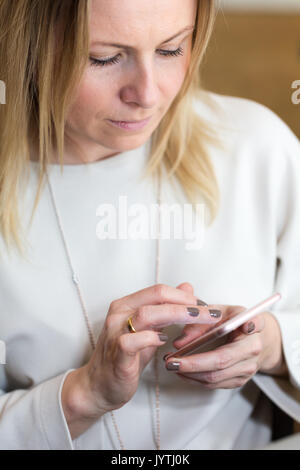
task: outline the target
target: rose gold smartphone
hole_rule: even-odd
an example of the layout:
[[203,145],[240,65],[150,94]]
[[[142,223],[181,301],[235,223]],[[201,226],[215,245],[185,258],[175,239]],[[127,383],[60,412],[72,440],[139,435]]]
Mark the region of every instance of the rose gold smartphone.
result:
[[219,338],[223,337],[266,309],[281,298],[281,294],[277,293],[266,299],[249,309],[246,309],[238,314],[232,316],[228,319],[219,321],[217,325],[213,325],[210,329],[200,336],[176,351],[167,355],[164,359],[166,360],[170,357],[176,358],[185,356],[195,352],[205,346],[211,343]]

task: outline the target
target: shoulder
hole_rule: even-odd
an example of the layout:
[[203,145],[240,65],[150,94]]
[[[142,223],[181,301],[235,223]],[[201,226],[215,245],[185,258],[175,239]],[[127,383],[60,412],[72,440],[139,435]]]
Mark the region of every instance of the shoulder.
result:
[[281,136],[290,136],[292,132],[288,125],[271,109],[260,103],[250,99],[233,96],[219,94],[205,90],[201,90],[194,101],[194,106],[197,113],[210,120],[214,119],[222,122],[225,117],[225,125],[241,132],[263,134],[267,131],[276,130],[280,131]]
[[197,113],[207,121],[215,125],[222,135],[226,135],[234,147],[239,150],[239,155],[242,150],[247,152],[247,148],[253,155],[270,155],[275,159],[277,154],[280,160],[292,159],[296,165],[300,165],[300,141],[287,124],[273,111],[264,105],[255,101],[244,98],[219,94],[204,90],[201,90],[194,101],[194,108]]

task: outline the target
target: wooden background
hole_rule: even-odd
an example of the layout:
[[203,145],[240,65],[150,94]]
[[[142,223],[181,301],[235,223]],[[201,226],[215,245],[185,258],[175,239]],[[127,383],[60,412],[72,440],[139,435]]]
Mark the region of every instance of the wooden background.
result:
[[296,105],[292,103],[291,97],[294,90],[291,86],[295,80],[300,80],[300,14],[282,14],[230,12],[220,12],[216,22],[215,29],[203,66],[202,74],[204,87],[215,92],[252,99],[265,105],[274,111],[289,125],[296,135],[300,138],[300,104]]

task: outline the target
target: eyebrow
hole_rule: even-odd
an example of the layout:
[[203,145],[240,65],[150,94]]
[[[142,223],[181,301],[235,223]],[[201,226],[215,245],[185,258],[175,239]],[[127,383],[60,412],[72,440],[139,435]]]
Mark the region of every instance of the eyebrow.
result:
[[[95,41],[90,45],[95,45],[97,44],[109,46],[119,48],[126,48],[130,50],[134,49],[133,47],[126,45],[118,44],[114,43],[110,43],[101,41]],[[190,25],[179,31],[178,33],[162,42],[161,45],[166,43],[176,38],[182,34],[187,31],[193,30],[195,29],[195,25]]]

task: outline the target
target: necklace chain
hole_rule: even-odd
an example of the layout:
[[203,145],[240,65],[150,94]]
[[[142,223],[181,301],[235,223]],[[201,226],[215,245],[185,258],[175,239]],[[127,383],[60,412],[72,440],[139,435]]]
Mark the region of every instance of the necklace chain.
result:
[[[78,277],[76,274],[71,258],[70,253],[63,230],[60,216],[58,212],[57,205],[55,201],[53,190],[50,181],[47,169],[46,168],[46,173],[51,197],[55,213],[62,238],[67,258],[72,274],[72,279],[77,290],[84,316],[92,349],[95,349],[96,345],[95,339],[92,330],[87,311],[83,298]],[[160,450],[160,392],[159,383],[158,364],[157,349],[154,356],[155,384],[156,412],[156,446],[157,450]],[[159,170],[157,194],[158,208],[158,233],[156,247],[156,271],[155,275],[156,285],[159,281],[160,263],[160,247],[161,213],[160,209],[161,205],[161,174]],[[110,411],[111,417],[121,449],[126,450],[119,431],[113,411]]]

